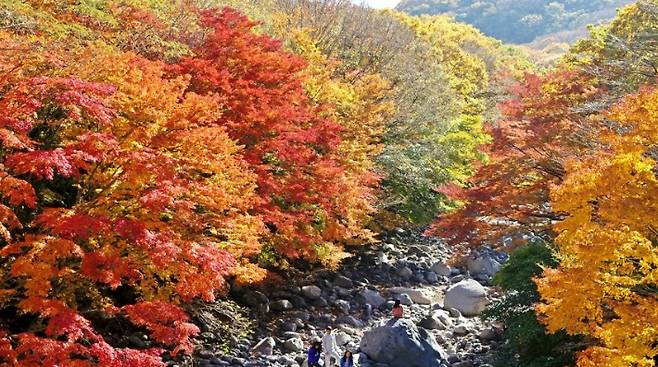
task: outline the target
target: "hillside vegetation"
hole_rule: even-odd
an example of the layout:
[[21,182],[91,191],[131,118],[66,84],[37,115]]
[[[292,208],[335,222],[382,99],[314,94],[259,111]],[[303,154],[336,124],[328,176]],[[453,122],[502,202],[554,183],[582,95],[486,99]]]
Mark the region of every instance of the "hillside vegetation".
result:
[[528,43],[548,35],[562,42],[570,42],[579,37],[586,35],[585,26],[589,24],[596,24],[607,21],[614,17],[616,9],[632,2],[632,0],[523,0],[516,1],[498,0],[475,1],[471,0],[402,0],[395,9],[414,15],[428,15],[447,14],[452,16],[458,21],[473,25],[485,34],[506,42],[515,43]]
[[[575,361],[578,366],[652,367],[658,354],[658,108],[656,35],[658,28],[658,0],[644,0],[624,8],[609,25],[596,26],[553,69],[538,72],[519,51],[445,15],[417,17],[393,10],[377,11],[338,0],[138,0],[0,1],[0,366],[159,366],[192,353],[201,330],[190,315],[218,301],[230,306],[234,293],[264,282],[271,288],[292,269],[337,268],[356,246],[373,243],[381,228],[433,223],[428,232],[442,237],[458,255],[485,244],[511,251],[529,241],[505,241],[510,238],[531,238],[537,247],[516,254],[496,281],[510,294],[491,315],[511,327],[529,328],[509,333],[505,352],[521,365]],[[487,14],[515,14],[498,24],[528,34],[516,21],[541,25],[548,15],[569,14],[545,27],[553,31],[580,22],[585,15],[619,3],[572,2],[532,8],[532,2],[500,3]],[[215,332],[228,345],[246,332],[236,307],[220,305],[224,318]],[[126,330],[139,330],[145,338],[126,339]]]
[[[373,216],[426,223],[451,203],[433,188],[467,179],[482,156],[477,147],[488,140],[482,127],[488,101],[482,91],[494,87],[496,73],[527,66],[520,56],[467,26],[443,19],[437,22],[419,21],[399,13],[382,13],[340,2],[288,1],[88,1],[72,2],[0,1],[0,142],[0,233],[2,237],[0,249],[0,361],[10,365],[161,366],[161,358],[192,352],[191,338],[200,332],[185,313],[186,305],[225,296],[229,287],[263,281],[269,272],[304,263],[334,267],[347,255],[343,247],[373,241]],[[151,334],[151,348],[138,347],[102,326],[120,323],[142,328]]]

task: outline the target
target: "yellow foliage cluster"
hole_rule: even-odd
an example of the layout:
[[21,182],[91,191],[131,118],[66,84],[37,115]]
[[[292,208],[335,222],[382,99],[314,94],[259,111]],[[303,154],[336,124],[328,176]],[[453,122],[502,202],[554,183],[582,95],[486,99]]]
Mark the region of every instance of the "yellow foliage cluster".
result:
[[579,354],[578,367],[609,366],[654,366],[653,357],[658,354],[658,234],[658,164],[656,153],[658,142],[658,92],[654,89],[630,96],[606,116],[616,123],[612,129],[602,134],[601,139],[608,147],[585,159],[571,162],[566,165],[567,174],[563,182],[552,190],[551,199],[555,210],[567,214],[566,219],[555,226],[561,264],[558,269],[546,269],[537,284],[544,303],[537,307],[550,331],[554,332],[563,329],[570,333],[590,336],[597,340],[595,344]]

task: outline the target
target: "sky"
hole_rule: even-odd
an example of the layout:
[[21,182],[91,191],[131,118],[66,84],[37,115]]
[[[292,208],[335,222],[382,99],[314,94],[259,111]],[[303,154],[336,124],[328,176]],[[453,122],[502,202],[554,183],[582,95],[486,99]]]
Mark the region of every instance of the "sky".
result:
[[370,7],[377,8],[392,8],[396,6],[399,1],[400,0],[350,0],[353,2],[359,4],[363,2],[370,6]]

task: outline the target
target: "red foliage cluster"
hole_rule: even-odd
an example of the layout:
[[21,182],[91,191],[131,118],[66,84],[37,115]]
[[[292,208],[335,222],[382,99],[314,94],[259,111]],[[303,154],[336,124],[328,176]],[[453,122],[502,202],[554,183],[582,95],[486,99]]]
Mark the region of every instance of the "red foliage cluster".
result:
[[[260,276],[249,259],[260,252],[261,243],[268,240],[285,257],[314,257],[316,244],[341,237],[322,223],[329,217],[336,224],[350,208],[338,207],[336,197],[347,192],[368,192],[343,186],[360,184],[337,179],[345,170],[337,152],[341,129],[309,101],[302,86],[305,60],[283,51],[278,41],[253,33],[254,23],[232,9],[202,11],[198,27],[209,32],[192,56],[167,64],[109,46],[84,44],[72,52],[48,49],[48,61],[28,54],[35,64],[23,66],[20,54],[0,54],[0,183],[0,311],[29,316],[34,321],[16,320],[0,324],[0,364],[31,366],[160,366],[162,349],[139,350],[113,347],[94,316],[96,311],[122,318],[149,332],[156,346],[171,349],[171,354],[192,352],[191,338],[199,332],[178,304],[198,299],[210,301],[226,289],[226,278],[232,275],[252,281]],[[156,19],[140,12],[130,22]],[[67,13],[66,19],[79,19]]]
[[578,110],[573,108],[591,99],[600,92],[579,73],[568,71],[558,71],[542,76],[527,74],[522,82],[511,88],[511,97],[500,105],[503,117],[487,128],[494,141],[486,148],[491,162],[480,167],[467,187],[461,190],[452,189],[448,195],[464,203],[463,207],[454,212],[440,217],[428,231],[446,237],[455,245],[469,244],[476,246],[483,242],[494,242],[504,235],[516,232],[539,232],[550,230],[551,221],[560,218],[560,213],[554,213],[548,205],[548,191],[550,186],[560,181],[564,174],[563,162],[567,158],[578,154],[592,143],[591,134],[585,127],[591,128],[592,124],[582,124],[583,120],[594,111]]
[[202,23],[213,31],[197,50],[195,58],[187,58],[171,70],[191,75],[190,92],[220,95],[224,110],[221,117],[216,123],[226,127],[230,136],[245,146],[244,157],[257,175],[258,196],[261,200],[255,209],[273,233],[276,248],[286,256],[295,257],[312,253],[311,244],[322,240],[322,232],[308,226],[320,211],[331,218],[336,212],[331,200],[337,193],[336,177],[342,170],[335,155],[340,139],[340,125],[319,117],[319,113],[310,107],[302,86],[301,72],[306,65],[302,58],[281,51],[280,42],[251,32],[256,24],[234,10],[225,9],[220,12],[208,11],[202,13]]

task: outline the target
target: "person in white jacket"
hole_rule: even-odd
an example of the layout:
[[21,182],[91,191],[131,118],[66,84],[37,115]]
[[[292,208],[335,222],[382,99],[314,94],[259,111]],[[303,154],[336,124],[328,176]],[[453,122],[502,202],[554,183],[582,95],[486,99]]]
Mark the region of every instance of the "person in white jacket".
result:
[[[336,339],[332,332],[332,327],[328,326],[322,338],[322,349],[324,353],[325,367],[332,367],[337,364],[340,359],[340,352],[336,343]],[[335,362],[332,365],[331,359],[333,358]]]

